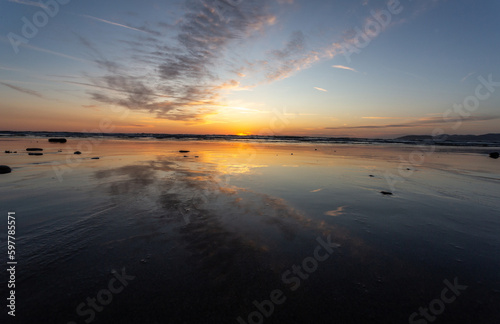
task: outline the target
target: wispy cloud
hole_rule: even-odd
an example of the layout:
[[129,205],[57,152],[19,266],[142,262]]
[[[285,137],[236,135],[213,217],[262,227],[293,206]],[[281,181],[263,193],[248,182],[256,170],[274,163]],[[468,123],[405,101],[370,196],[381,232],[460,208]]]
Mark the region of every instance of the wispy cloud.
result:
[[287,43],[279,50],[270,51],[267,58],[263,63],[267,71],[266,76],[266,81],[271,82],[278,81],[289,77],[297,72],[308,68],[321,59],[322,55],[319,51],[308,49],[305,36],[301,31],[294,31],[291,35]]
[[[154,33],[147,38],[141,37],[125,40],[131,45],[129,61],[146,66],[145,70],[138,72],[125,63],[119,64],[112,60],[99,57],[94,60],[104,73],[99,76],[88,76],[89,83],[101,90],[92,90],[88,92],[93,100],[104,104],[121,106],[129,109],[146,111],[155,114],[159,118],[200,123],[206,117],[215,113],[220,105],[220,90],[249,90],[250,86],[243,85],[236,79],[221,80],[215,68],[224,62],[225,50],[232,44],[254,33],[261,32],[262,28],[275,23],[276,17],[269,12],[271,0],[257,1],[245,1],[237,5],[232,5],[228,2],[217,0],[186,0],[185,5],[185,13],[174,26],[168,26],[177,32],[173,43],[158,33]],[[92,49],[92,44],[86,40],[86,46]],[[238,76],[243,77],[243,71],[238,71]],[[276,55],[286,55],[286,53],[276,53]]]
[[[158,30],[126,25],[91,16],[85,18],[147,33],[147,38],[142,35],[129,35],[120,42],[130,47],[120,52],[122,64],[117,64],[115,58],[105,58],[95,51],[95,47],[86,40],[86,45],[94,55],[99,57],[94,60],[103,72],[99,75],[88,76],[88,83],[96,87],[89,91],[90,98],[97,102],[150,112],[161,118],[177,120],[199,121],[210,114],[214,114],[221,106],[222,95],[229,91],[249,90],[256,86],[285,79],[323,60],[331,59],[342,52],[341,43],[323,42],[318,45],[299,30],[295,31],[281,44],[274,49],[263,52],[261,57],[249,61],[245,55],[229,57],[228,52],[241,45],[243,40],[259,38],[268,27],[279,24],[275,11],[277,6],[275,0],[251,0],[239,1],[236,6],[233,2],[222,0],[186,0],[181,3],[184,14],[175,22],[150,22]],[[358,72],[353,68],[336,64],[335,68]],[[283,4],[292,4],[292,0],[278,0]],[[164,35],[165,28],[168,28],[169,38]],[[144,66],[142,70],[131,67]],[[321,88],[315,88],[319,91],[327,92]],[[128,58],[122,59],[125,54]]]
[[10,67],[2,66],[0,64],[0,69],[3,70],[9,71],[20,72],[25,72],[24,70]]
[[242,86],[240,82],[236,80],[232,79],[231,79],[218,86],[215,87],[215,89],[219,90],[223,90],[242,91],[248,91],[252,90],[252,86]]
[[461,122],[473,122],[495,120],[500,119],[500,116],[472,116],[464,119],[460,118],[451,118],[446,120],[441,117],[423,118],[412,122],[396,124],[376,125],[347,126],[333,127],[328,127],[324,129],[334,130],[351,129],[376,129],[399,128],[409,128],[431,126],[438,124],[452,123]]
[[7,1],[12,2],[24,5],[33,6],[42,8],[46,8],[47,7],[43,4],[39,2],[24,0],[9,0]]
[[470,77],[475,74],[476,74],[476,72],[472,72],[468,74],[461,79],[462,84],[464,82]]
[[89,61],[81,58],[76,57],[62,53],[50,50],[35,46],[27,44],[22,44],[19,46],[25,47],[25,48],[40,52],[57,56],[76,61],[87,63],[89,63]]
[[133,30],[145,33],[147,33],[147,31],[129,26],[122,24],[114,22],[89,15],[81,14],[79,16],[90,19],[94,20],[108,24]]
[[39,92],[26,88],[18,86],[13,85],[9,83],[4,82],[0,82],[0,84],[17,91],[23,93],[27,94],[41,98],[43,98],[43,97]]
[[[77,57],[54,51],[39,47],[24,43],[20,43],[19,46],[27,49],[36,51],[48,54],[56,55],[57,56],[76,61],[87,63],[91,63],[92,62],[78,57]],[[10,42],[7,38],[0,35],[0,42],[6,43],[10,44]]]
[[346,70],[352,71],[357,73],[358,71],[352,68],[346,66],[340,65],[333,65],[332,67],[334,68]]
[[399,119],[399,120],[403,118],[397,117],[381,117],[369,116],[367,117],[362,117],[360,118],[367,119],[383,120],[394,119]]
[[325,92],[329,92],[328,91],[322,88],[316,87],[314,87],[314,89]]

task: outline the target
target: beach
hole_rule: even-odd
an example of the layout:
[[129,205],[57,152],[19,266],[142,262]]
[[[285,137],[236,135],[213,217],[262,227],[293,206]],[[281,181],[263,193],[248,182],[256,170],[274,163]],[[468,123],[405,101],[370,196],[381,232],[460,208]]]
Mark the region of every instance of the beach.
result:
[[[500,198],[500,161],[489,157],[488,152],[500,150],[494,147],[421,146],[398,144],[350,144],[201,140],[189,140],[70,138],[67,143],[49,143],[46,137],[5,137],[0,139],[0,164],[9,166],[13,172],[0,175],[1,212],[5,221],[9,212],[14,212],[16,220],[16,266],[15,303],[16,323],[432,323],[494,323],[500,316]],[[43,155],[30,156],[25,148],[42,148]],[[2,290],[7,286],[8,276],[0,276]],[[7,242],[6,230],[1,232],[2,245]]]

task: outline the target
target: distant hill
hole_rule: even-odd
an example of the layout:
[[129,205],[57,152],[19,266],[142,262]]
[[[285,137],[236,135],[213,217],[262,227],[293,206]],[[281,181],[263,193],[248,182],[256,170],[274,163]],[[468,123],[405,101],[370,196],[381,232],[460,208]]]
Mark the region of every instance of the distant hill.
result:
[[427,135],[409,135],[401,137],[394,139],[397,141],[405,141],[424,142],[433,141],[440,142],[444,142],[476,143],[500,143],[500,134],[496,133],[497,134],[472,135],[445,135],[439,136],[444,140],[439,140],[439,137],[434,138],[433,136]]

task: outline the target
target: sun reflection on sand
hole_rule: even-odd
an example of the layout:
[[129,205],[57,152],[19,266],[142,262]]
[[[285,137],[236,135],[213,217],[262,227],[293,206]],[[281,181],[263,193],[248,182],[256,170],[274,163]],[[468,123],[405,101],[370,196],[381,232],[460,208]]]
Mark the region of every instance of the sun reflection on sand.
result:
[[339,216],[343,214],[344,214],[344,209],[349,206],[341,206],[334,210],[332,210],[325,212],[325,215],[332,216]]

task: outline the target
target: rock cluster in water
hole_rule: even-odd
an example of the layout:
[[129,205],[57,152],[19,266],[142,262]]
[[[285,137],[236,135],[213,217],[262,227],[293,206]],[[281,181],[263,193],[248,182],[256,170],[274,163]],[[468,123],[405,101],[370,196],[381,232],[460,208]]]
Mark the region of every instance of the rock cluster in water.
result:
[[68,141],[64,138],[49,138],[49,140],[47,141],[54,143],[65,143]]

